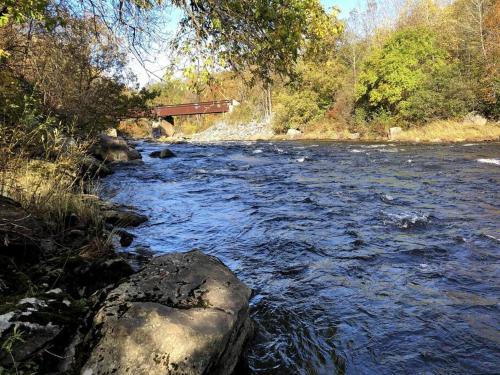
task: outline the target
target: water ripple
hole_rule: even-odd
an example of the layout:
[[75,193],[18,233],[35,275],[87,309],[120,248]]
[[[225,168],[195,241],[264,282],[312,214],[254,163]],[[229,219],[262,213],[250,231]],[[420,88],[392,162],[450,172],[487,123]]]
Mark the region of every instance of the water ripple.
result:
[[247,351],[249,372],[255,374],[341,374],[458,373],[495,374],[500,366],[500,246],[500,171],[497,167],[500,144],[469,144],[458,147],[439,145],[349,144],[343,143],[231,142],[218,144],[187,144],[170,146],[179,157],[167,162],[146,157],[161,145],[140,143],[146,165],[121,169],[104,181],[105,192],[116,201],[136,206],[151,216],[150,222],[131,230],[137,237],[134,245],[161,253],[198,248],[220,258],[253,289],[251,314],[256,324],[256,334]]

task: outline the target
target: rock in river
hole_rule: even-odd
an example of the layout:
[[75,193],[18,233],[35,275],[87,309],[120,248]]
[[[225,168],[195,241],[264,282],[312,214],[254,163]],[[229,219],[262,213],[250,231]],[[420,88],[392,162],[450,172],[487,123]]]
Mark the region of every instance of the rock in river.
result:
[[105,135],[101,135],[98,142],[93,146],[92,152],[95,156],[101,160],[109,162],[128,162],[133,160],[137,160],[142,158],[140,153],[128,145],[126,141],[119,137],[112,137]]
[[142,270],[110,292],[106,300],[94,319],[94,333],[97,343],[81,373],[85,375],[112,374],[134,374],[138,375],[161,374],[231,374],[237,363],[243,347],[252,330],[252,325],[248,314],[249,308],[248,302],[251,292],[233,273],[216,258],[195,250],[187,253],[175,253],[155,258]]
[[160,151],[155,151],[150,154],[150,157],[155,158],[163,158],[161,159],[174,157],[176,156],[174,152],[167,148],[164,149]]

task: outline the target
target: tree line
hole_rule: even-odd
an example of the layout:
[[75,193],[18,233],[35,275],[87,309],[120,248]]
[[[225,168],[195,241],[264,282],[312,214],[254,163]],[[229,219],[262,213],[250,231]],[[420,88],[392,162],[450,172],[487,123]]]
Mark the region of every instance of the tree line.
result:
[[[238,1],[86,0],[6,0],[0,8],[0,141],[3,145],[15,142],[38,144],[56,130],[71,134],[94,134],[133,113],[144,111],[150,105],[210,99],[235,98],[242,102],[234,120],[244,121],[272,116],[275,131],[280,134],[290,129],[342,130],[377,134],[394,125],[412,127],[438,119],[457,118],[473,111],[493,119],[499,118],[500,0],[401,0],[383,1],[369,0],[346,19],[340,19],[337,7],[326,11],[318,0],[288,0],[284,2],[253,0]],[[162,82],[140,89],[131,84],[133,76],[126,66],[132,54],[141,61],[155,42],[168,38],[171,65]],[[182,16],[176,35],[165,35],[165,12],[173,8],[181,10]]]
[[304,39],[309,48],[297,48],[297,57],[287,75],[274,72],[268,76],[271,80],[261,81],[255,86],[248,86],[248,72],[238,76],[223,72],[202,75],[208,71],[202,62],[202,69],[195,74],[192,69],[182,77],[168,73],[163,83],[151,85],[150,89],[159,95],[154,103],[193,101],[200,97],[207,99],[230,97],[242,100],[243,104],[239,111],[242,119],[261,118],[267,114],[266,95],[271,90],[274,130],[281,134],[292,128],[307,131],[346,130],[376,135],[385,133],[390,126],[414,127],[441,119],[458,119],[471,112],[476,112],[491,119],[498,119],[500,112],[499,98],[500,90],[500,77],[498,65],[500,58],[500,0],[456,0],[452,1],[424,0],[379,1],[368,0],[362,8],[354,10],[346,20],[339,19],[339,9],[333,8],[323,19],[323,29],[314,36]]
[[[284,4],[269,0],[221,1],[103,0],[5,0],[0,7],[0,142],[3,148],[14,143],[25,145],[33,143],[34,148],[56,132],[77,136],[94,134],[132,113],[143,112],[156,92],[135,87],[127,64],[131,56],[143,60],[153,44],[170,37],[170,48],[188,54],[187,46],[195,45],[198,56],[212,56],[213,65],[220,69],[249,74],[255,80],[270,82],[273,75],[291,76],[300,51],[312,49],[308,41],[320,38],[328,27],[328,16],[318,0],[287,0]],[[165,23],[170,9],[181,10],[182,16],[176,36],[165,35]]]

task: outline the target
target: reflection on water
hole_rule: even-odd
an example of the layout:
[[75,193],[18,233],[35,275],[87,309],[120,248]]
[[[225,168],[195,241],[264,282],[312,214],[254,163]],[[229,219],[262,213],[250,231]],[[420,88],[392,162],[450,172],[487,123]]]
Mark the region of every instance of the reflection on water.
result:
[[143,143],[145,166],[124,168],[105,180],[106,192],[117,201],[135,205],[150,216],[150,222],[134,230],[136,245],[149,246],[157,252],[181,251],[197,248],[219,257],[253,289],[252,312],[258,331],[248,351],[251,372],[257,374],[295,374],[498,373],[500,336],[499,331],[500,246],[499,217],[500,167],[495,163],[500,153],[500,144],[451,146],[375,145],[328,143],[248,143],[214,145],[172,145],[177,158],[162,160],[147,158],[148,153],[163,146]]

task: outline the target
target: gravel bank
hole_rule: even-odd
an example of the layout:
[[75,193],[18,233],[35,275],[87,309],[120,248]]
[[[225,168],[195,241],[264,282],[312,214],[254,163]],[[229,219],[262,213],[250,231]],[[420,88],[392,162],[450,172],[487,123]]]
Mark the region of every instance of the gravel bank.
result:
[[252,122],[244,124],[240,124],[234,125],[221,122],[200,133],[193,135],[191,141],[202,142],[226,141],[233,140],[249,140],[268,139],[274,136],[270,122]]

